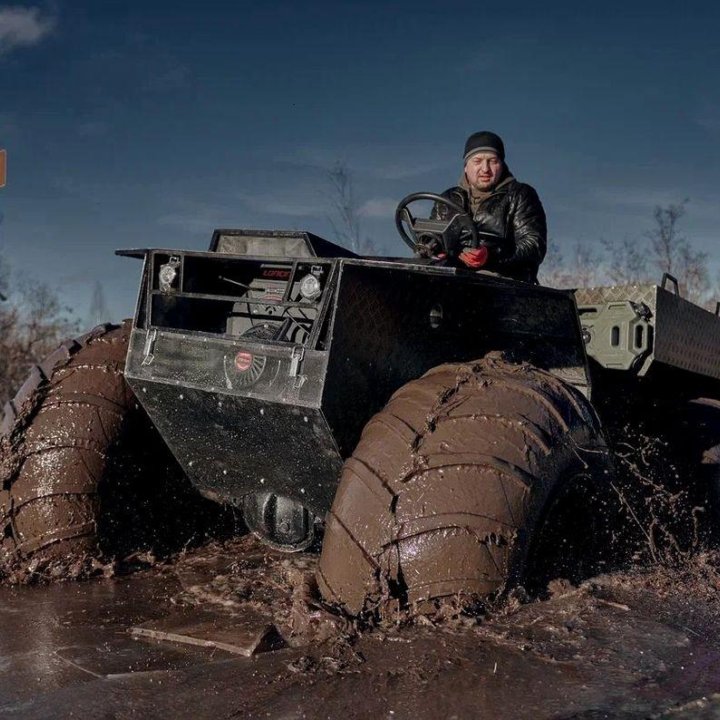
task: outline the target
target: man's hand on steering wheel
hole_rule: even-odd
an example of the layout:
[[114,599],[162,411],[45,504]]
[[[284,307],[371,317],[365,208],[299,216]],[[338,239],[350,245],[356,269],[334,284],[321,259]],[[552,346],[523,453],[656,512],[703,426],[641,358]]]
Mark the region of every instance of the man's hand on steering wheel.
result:
[[483,245],[479,247],[466,249],[457,257],[463,264],[472,269],[479,269],[486,265],[489,258],[489,252],[488,247]]

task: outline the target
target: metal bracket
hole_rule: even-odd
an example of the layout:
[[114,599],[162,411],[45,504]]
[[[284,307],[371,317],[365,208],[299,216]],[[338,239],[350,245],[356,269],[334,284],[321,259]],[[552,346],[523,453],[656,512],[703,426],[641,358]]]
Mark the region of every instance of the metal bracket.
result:
[[300,346],[295,346],[292,350],[290,362],[289,377],[298,377],[299,373],[300,365],[304,357],[304,348]]
[[292,351],[290,363],[289,375],[292,379],[292,389],[296,391],[302,387],[307,379],[305,375],[300,375],[300,367],[304,357],[304,348],[300,346],[295,346]]
[[668,283],[672,285],[675,295],[680,296],[679,286],[678,281],[675,277],[667,272],[663,274],[661,282],[661,288],[666,290],[668,289],[666,286]]
[[146,366],[151,364],[154,359],[154,347],[157,339],[158,329],[153,329],[148,332],[146,338],[143,353],[143,359],[140,365]]

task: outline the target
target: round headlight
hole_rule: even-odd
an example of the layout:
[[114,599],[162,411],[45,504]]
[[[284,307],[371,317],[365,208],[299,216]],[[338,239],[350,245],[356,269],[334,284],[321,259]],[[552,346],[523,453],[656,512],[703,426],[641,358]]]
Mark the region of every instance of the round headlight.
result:
[[174,283],[178,273],[176,264],[165,264],[160,267],[158,278],[161,291],[165,292],[171,289]]
[[308,275],[303,278],[300,284],[300,293],[304,299],[313,300],[320,296],[322,289],[320,281],[315,275]]

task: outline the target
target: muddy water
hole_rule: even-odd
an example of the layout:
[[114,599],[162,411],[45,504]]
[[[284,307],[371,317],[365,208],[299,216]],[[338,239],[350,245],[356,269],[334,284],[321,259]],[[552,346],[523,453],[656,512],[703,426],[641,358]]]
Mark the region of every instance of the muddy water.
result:
[[[598,577],[577,588],[561,582],[553,583],[549,599],[533,602],[514,600],[481,621],[453,618],[401,627],[390,625],[361,631],[321,610],[314,602],[311,581],[315,558],[275,556],[247,538],[223,545],[213,545],[127,577],[48,586],[0,589],[0,718],[414,718],[687,718],[720,717],[720,689],[720,560],[713,555],[697,557],[681,571],[648,570]],[[188,617],[212,616],[215,629],[224,636],[243,624],[273,623],[285,641],[285,648],[246,657],[227,650],[133,636],[130,628],[158,626],[182,610]]]

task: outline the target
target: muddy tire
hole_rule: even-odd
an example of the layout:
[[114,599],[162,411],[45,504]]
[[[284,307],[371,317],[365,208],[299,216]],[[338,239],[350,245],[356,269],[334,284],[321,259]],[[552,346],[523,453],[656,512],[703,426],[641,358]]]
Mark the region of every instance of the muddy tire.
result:
[[[82,337],[65,342],[42,363],[34,368],[13,401],[6,406],[0,430],[0,565],[27,566],[30,561],[52,561],[66,566],[101,553],[118,554],[159,545],[188,519],[178,512],[178,500],[184,503],[196,518],[202,518],[205,506],[209,504],[193,491],[135,399],[123,375],[131,325],[128,320],[120,325],[102,325]],[[197,528],[194,521],[186,524],[184,539]]]
[[0,521],[3,534],[3,550],[12,556],[27,557],[39,553],[56,556],[96,551],[98,502],[98,484],[106,469],[108,448],[117,440],[132,398],[123,376],[130,327],[127,323],[120,326],[101,326],[82,337],[65,343],[32,372],[14,399],[6,408],[2,426],[2,501],[0,505]]
[[[318,583],[324,598],[354,615],[397,607],[423,613],[448,600],[468,605],[497,594],[514,584],[541,577],[540,564],[555,570],[586,550],[584,540],[600,537],[585,524],[603,513],[601,505],[611,496],[608,456],[596,416],[586,399],[574,388],[550,374],[527,365],[512,365],[495,356],[471,364],[443,365],[401,388],[367,425],[352,457],[347,460],[328,520],[318,574]],[[572,542],[565,521],[581,525]]]

